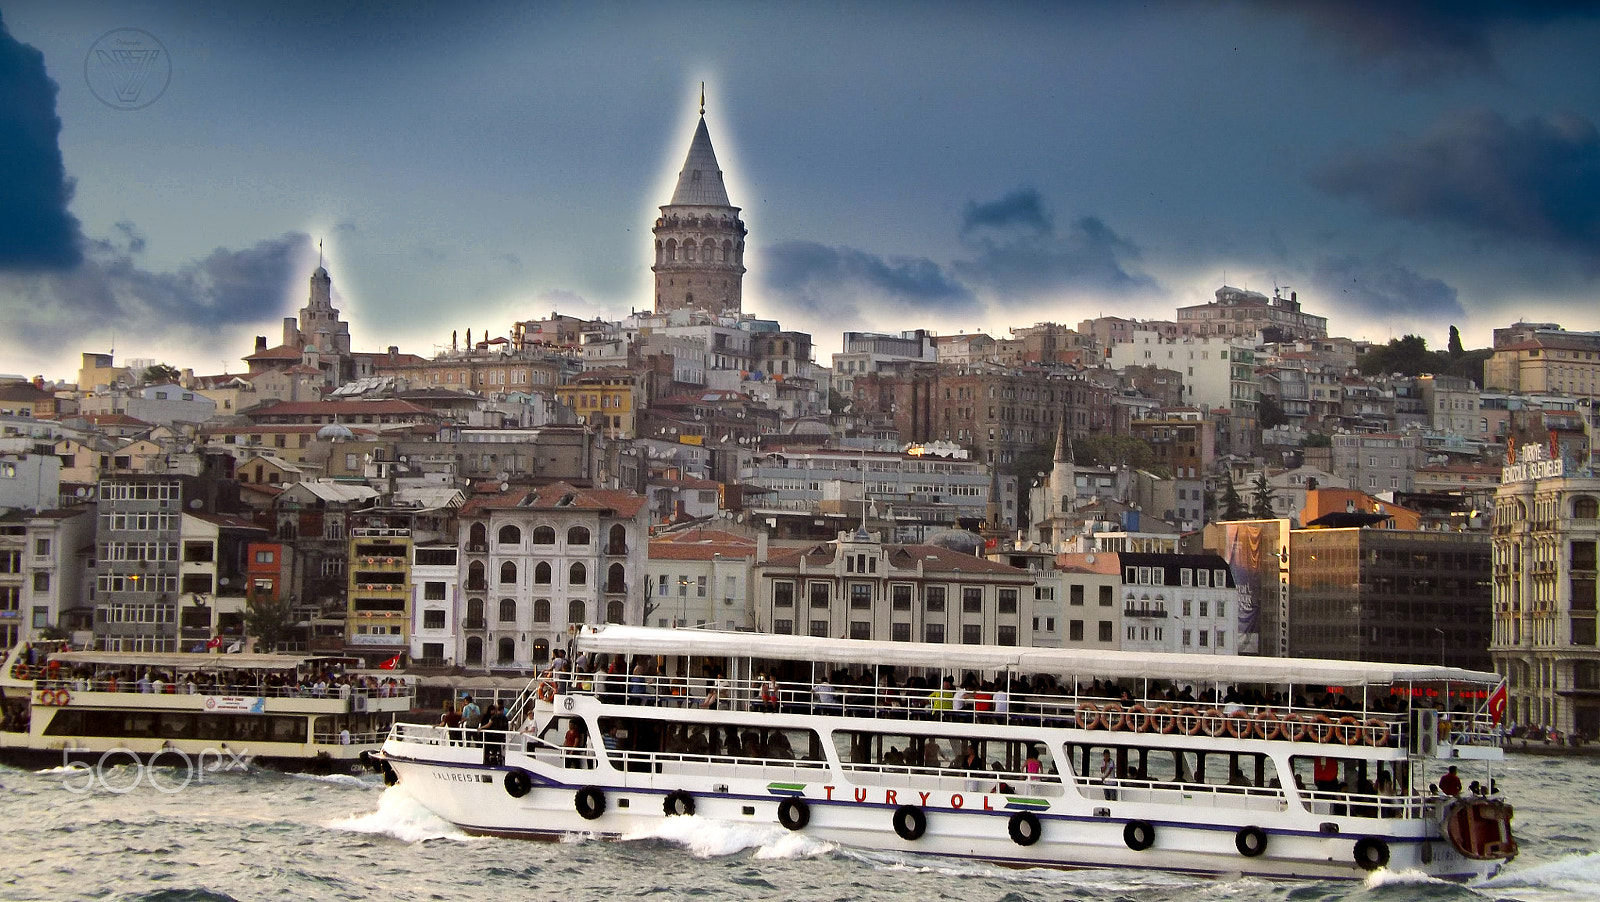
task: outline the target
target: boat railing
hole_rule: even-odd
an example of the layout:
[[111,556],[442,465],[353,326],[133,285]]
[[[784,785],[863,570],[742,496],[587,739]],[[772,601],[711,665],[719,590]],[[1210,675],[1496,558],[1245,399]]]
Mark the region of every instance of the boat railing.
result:
[[1298,794],[1308,810],[1315,815],[1387,818],[1416,818],[1426,816],[1434,801],[1426,796],[1414,794],[1409,796],[1335,791],[1305,790],[1301,789]]
[[877,786],[913,786],[918,789],[960,792],[974,792],[1042,796],[1060,796],[1066,793],[1058,775],[978,769],[974,770],[946,767],[844,763],[842,769],[854,784]]
[[831,770],[829,763],[821,760],[664,752],[646,752],[608,749],[605,756],[617,770],[678,776],[721,777],[726,778],[757,777],[764,779],[818,780]]
[[382,699],[387,698],[412,699],[413,687],[402,681],[385,686],[353,688],[342,694],[336,685],[319,690],[313,685],[292,685],[230,684],[152,681],[147,682],[65,677],[54,679],[34,679],[35,691],[96,692],[100,693],[225,696],[340,700],[352,698]]
[[722,680],[720,691],[713,695],[711,680],[687,678],[565,673],[545,676],[539,682],[553,694],[594,695],[611,704],[729,710],[1025,726],[1073,727],[1114,732],[1161,733],[1254,739],[1280,739],[1378,747],[1397,747],[1405,735],[1407,714],[1370,708],[1338,708],[1156,700],[1126,703],[1118,699],[1082,693],[1057,695],[1034,693],[997,699],[993,695],[957,698],[952,691],[886,686],[840,686],[779,682],[774,692],[759,681]]
[[1078,793],[1086,799],[1131,802],[1146,802],[1218,808],[1239,808],[1264,811],[1282,811],[1288,808],[1288,799],[1281,788],[1124,778],[1106,779],[1075,777],[1073,783]]
[[344,733],[317,732],[313,734],[312,743],[319,745],[380,745],[389,734],[387,729],[377,731],[352,732],[346,737]]

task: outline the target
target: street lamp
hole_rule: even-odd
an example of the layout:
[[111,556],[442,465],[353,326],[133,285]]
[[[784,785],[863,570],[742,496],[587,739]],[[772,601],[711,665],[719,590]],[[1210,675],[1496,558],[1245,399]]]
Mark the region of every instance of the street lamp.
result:
[[1441,628],[1434,628],[1433,631],[1438,634],[1440,643],[1440,662],[1441,666],[1445,666],[1446,662],[1445,653],[1445,644],[1446,636],[1445,631]]

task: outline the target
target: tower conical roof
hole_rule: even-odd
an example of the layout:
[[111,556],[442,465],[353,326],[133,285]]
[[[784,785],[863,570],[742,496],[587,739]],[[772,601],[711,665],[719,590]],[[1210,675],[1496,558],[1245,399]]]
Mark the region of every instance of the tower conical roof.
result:
[[703,116],[699,122],[670,204],[676,205],[731,206]]

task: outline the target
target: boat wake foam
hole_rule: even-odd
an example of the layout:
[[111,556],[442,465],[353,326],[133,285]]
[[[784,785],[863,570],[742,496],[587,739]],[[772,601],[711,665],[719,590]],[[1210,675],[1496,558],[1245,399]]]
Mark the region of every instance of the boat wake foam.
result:
[[1427,884],[1454,885],[1447,881],[1433,877],[1419,870],[1412,869],[1394,870],[1380,868],[1369,873],[1364,882],[1367,889],[1375,889],[1383,887]]
[[406,843],[418,843],[435,839],[468,840],[472,838],[427,808],[399,787],[390,787],[380,796],[377,810],[366,814],[356,815],[326,824],[329,829],[358,833],[385,835]]
[[1521,888],[1554,890],[1590,898],[1600,895],[1600,851],[1572,854],[1527,868],[1504,873],[1474,886],[1481,888],[1504,890]]
[[680,844],[697,858],[725,857],[754,847],[754,857],[763,860],[797,859],[826,854],[835,849],[834,845],[791,832],[775,825],[759,826],[740,824],[695,816],[680,816],[666,818],[620,837],[622,841],[658,840]]

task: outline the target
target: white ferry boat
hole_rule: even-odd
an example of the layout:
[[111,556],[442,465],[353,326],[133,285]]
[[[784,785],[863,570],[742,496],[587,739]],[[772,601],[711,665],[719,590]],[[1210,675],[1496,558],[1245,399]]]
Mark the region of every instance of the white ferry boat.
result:
[[193,762],[234,766],[242,762],[282,768],[353,771],[380,746],[397,716],[411,709],[414,688],[405,676],[345,673],[342,659],[274,654],[136,653],[65,650],[62,642],[42,642],[14,647],[0,666],[0,757],[58,766],[73,761],[123,764],[169,756],[165,763]]
[[513,719],[523,731],[470,733],[436,726],[396,724],[381,753],[384,777],[466,832],[538,839],[579,833],[614,837],[647,828],[663,817],[692,815],[785,828],[853,847],[1025,866],[1143,868],[1200,874],[1353,879],[1385,866],[1455,879],[1491,876],[1516,854],[1510,806],[1498,795],[1489,769],[1502,753],[1491,737],[1498,676],[1451,668],[1284,659],[1117,653],[869,641],[613,626],[586,629],[573,640],[575,657],[599,670],[551,676],[530,687]]

